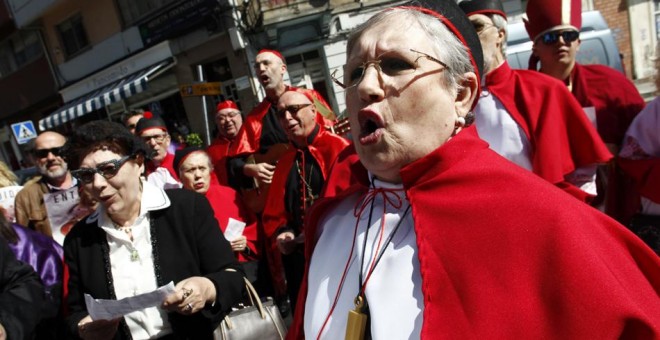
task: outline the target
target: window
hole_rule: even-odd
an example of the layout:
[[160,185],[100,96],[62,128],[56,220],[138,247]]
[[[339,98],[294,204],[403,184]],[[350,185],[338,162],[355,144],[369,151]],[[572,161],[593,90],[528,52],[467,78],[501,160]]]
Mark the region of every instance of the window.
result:
[[178,0],[117,0],[117,4],[123,20],[125,27],[133,26],[133,24],[149,14],[156,11]]
[[39,33],[36,31],[20,31],[0,44],[0,78],[5,76],[19,69],[23,66],[39,58],[42,54],[42,50],[40,42]]
[[84,49],[90,44],[82,21],[82,16],[79,14],[68,19],[57,26],[57,28],[66,58],[70,58]]

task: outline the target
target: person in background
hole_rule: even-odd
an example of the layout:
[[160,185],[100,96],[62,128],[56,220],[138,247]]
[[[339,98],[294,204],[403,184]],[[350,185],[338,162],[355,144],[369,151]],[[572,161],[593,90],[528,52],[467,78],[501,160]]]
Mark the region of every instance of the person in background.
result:
[[63,251],[61,246],[51,238],[35,231],[9,222],[5,217],[5,210],[0,206],[0,237],[6,241],[17,259],[30,265],[40,277],[44,290],[44,299],[41,305],[40,320],[34,334],[34,340],[61,339],[63,330],[61,310],[63,281]]
[[262,219],[265,231],[266,249],[277,248],[281,257],[286,277],[287,290],[292,308],[295,312],[297,296],[303,276],[305,259],[304,254],[305,238],[303,221],[306,213],[320,194],[332,164],[338,155],[349,143],[346,139],[331,133],[318,123],[318,112],[314,104],[313,94],[309,90],[291,89],[281,94],[276,107],[279,124],[286,134],[291,146],[278,162]]
[[219,185],[212,177],[213,166],[210,157],[201,147],[191,147],[177,151],[174,160],[174,166],[178,171],[184,189],[195,191],[206,196],[211,205],[216,219],[222,232],[225,233],[231,220],[235,221],[230,223],[243,222],[245,225],[242,235],[230,240],[231,247],[239,261],[243,266],[247,278],[258,287],[262,284],[257,279],[258,267],[258,255],[259,245],[257,237],[257,218],[243,204],[236,191],[229,187]]
[[[210,339],[213,330],[232,306],[241,300],[244,288],[243,275],[230,246],[221,233],[208,202],[202,195],[186,190],[163,190],[141,179],[141,174],[148,148],[141,140],[131,134],[121,125],[106,121],[94,121],[84,125],[74,132],[67,143],[64,152],[84,190],[100,203],[98,209],[85,220],[78,223],[67,236],[64,246],[65,264],[69,274],[66,305],[69,311],[66,322],[69,333],[84,339],[112,338],[119,339],[175,338]],[[161,307],[151,307],[136,311],[114,320],[92,320],[85,305],[84,294],[88,294],[97,299],[120,299],[150,292],[171,281],[175,283],[175,292],[165,298]]]
[[164,188],[180,188],[180,184],[175,170],[173,166],[173,154],[168,152],[171,142],[171,138],[165,123],[161,118],[147,112],[143,118],[138,121],[136,128],[135,134],[143,140],[149,147],[150,151],[147,155],[148,160],[146,164],[145,173],[148,180],[155,185]]
[[135,110],[131,110],[125,113],[123,118],[122,120],[124,124],[125,127],[133,134],[135,134],[137,123],[140,119],[144,117],[145,111],[141,109],[137,109]]
[[[248,207],[256,213],[261,213],[265,204],[269,184],[271,183],[276,163],[287,148],[288,142],[286,134],[278,124],[276,114],[276,105],[279,98],[290,87],[284,83],[284,76],[287,70],[284,57],[277,50],[263,49],[256,55],[254,67],[260,83],[265,90],[266,96],[247,116],[244,123],[238,133],[230,151],[231,157],[228,161],[228,174],[232,187],[239,188]],[[312,90],[315,105],[321,114],[318,121],[322,125],[331,125],[334,114],[327,103],[318,92]]]
[[[585,113],[596,127],[599,134],[611,153],[617,156],[627,129],[634,118],[644,107],[645,103],[634,85],[624,74],[604,65],[582,65],[576,61],[577,53],[580,47],[582,0],[530,0],[526,7],[525,27],[533,44],[529,68],[536,71],[540,62],[539,71],[563,82],[584,109]],[[597,181],[599,194],[591,204],[623,223],[627,223],[627,212],[621,208],[626,207],[631,185],[621,176],[620,170],[616,168],[616,163],[613,159],[606,167],[600,167]]]
[[66,138],[57,132],[47,131],[40,134],[35,141],[35,145],[34,154],[37,160],[37,164],[42,177],[39,181],[33,183],[25,186],[17,195],[15,199],[15,215],[17,224],[25,226],[36,231],[52,237],[53,233],[50,222],[48,218],[47,208],[44,202],[44,195],[50,193],[60,192],[71,188],[77,185],[77,181],[71,175],[69,171],[67,162],[61,157],[60,153],[62,146],[66,143]]
[[500,0],[463,0],[459,5],[474,26],[479,36],[484,56],[484,76],[482,93],[475,109],[475,124],[480,137],[489,143],[491,149],[520,166],[531,171],[585,202],[596,196],[596,169],[599,164],[604,164],[613,157],[609,152],[577,101],[562,83],[551,77],[535,71],[511,69],[506,61],[507,19]]
[[[629,225],[630,229],[647,243],[660,257],[660,134],[660,97],[655,97],[635,118],[628,129],[618,159],[618,164],[628,177],[633,180],[638,198],[631,202],[633,206],[629,210],[635,213]],[[660,90],[660,59],[656,59],[656,75],[655,82],[656,88]],[[660,45],[656,51],[656,55],[660,55]]]
[[639,239],[607,216],[577,200],[551,184],[492,151],[468,122],[479,97],[483,61],[481,44],[472,24],[454,1],[417,1],[381,11],[350,33],[346,47],[347,56],[342,83],[354,144],[339,155],[320,197],[305,219],[307,271],[287,339],[451,339],[468,337],[478,339],[551,339],[660,338],[660,258]]
[[29,339],[33,336],[33,332],[40,319],[43,300],[44,289],[39,277],[29,265],[17,259],[5,240],[0,238],[0,340]]
[[216,176],[220,185],[229,186],[229,182],[227,174],[227,158],[232,144],[236,139],[236,137],[243,124],[243,118],[241,112],[235,102],[227,100],[222,102],[218,103],[215,116],[214,118],[217,130],[217,134],[211,145],[207,148],[207,152],[211,158]]
[[19,185],[18,183],[18,179],[14,172],[10,170],[6,163],[0,161],[0,188],[2,187],[15,186]]

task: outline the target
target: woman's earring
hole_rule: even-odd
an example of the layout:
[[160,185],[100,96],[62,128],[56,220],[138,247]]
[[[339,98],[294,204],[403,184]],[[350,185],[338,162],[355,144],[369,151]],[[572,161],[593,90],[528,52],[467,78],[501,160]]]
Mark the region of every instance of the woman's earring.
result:
[[456,128],[460,128],[465,126],[466,125],[466,121],[464,117],[460,116],[458,116],[456,117],[455,126]]

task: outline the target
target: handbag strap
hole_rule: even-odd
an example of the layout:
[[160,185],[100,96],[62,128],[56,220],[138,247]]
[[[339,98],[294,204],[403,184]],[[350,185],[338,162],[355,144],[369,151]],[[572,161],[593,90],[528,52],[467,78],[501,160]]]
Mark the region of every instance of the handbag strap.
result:
[[[248,295],[253,306],[257,307],[258,310],[262,319],[265,319],[266,315],[263,305],[259,296],[256,290],[253,286],[248,279],[243,276],[244,281]],[[228,268],[224,271],[233,272],[237,272],[234,268]]]

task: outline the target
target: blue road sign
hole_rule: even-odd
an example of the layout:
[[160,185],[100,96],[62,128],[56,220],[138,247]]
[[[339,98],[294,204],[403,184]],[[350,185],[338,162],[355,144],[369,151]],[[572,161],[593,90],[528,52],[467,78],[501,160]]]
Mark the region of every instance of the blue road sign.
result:
[[28,142],[28,141],[37,137],[36,129],[32,121],[23,121],[25,122],[16,123],[11,125],[12,131],[16,140],[18,144],[23,144]]

